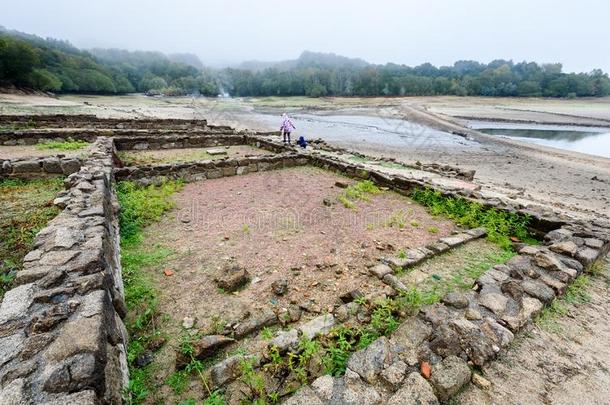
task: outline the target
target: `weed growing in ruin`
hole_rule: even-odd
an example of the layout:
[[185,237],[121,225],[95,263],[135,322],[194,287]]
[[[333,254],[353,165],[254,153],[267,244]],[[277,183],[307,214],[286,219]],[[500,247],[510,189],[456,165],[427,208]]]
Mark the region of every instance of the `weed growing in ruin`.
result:
[[451,197],[443,196],[440,192],[427,188],[419,188],[412,192],[411,197],[417,202],[427,207],[429,212],[433,215],[443,215],[455,221],[460,225],[471,228],[484,227],[488,235],[488,239],[506,249],[512,248],[510,237],[513,236],[527,242],[534,242],[527,228],[530,220],[530,216],[500,211],[493,208],[487,208],[480,204],[461,197]]
[[348,186],[342,194],[338,197],[338,201],[345,207],[349,209],[356,209],[355,202],[358,201],[363,201],[367,202],[370,201],[369,195],[379,194],[381,191],[372,181],[368,180],[364,180],[352,185]]
[[182,394],[188,386],[189,381],[190,377],[188,373],[184,370],[180,370],[175,372],[170,376],[166,382],[166,384],[170,386],[175,394],[178,395]]
[[568,315],[570,305],[590,303],[591,297],[586,289],[590,282],[589,276],[585,275],[581,275],[570,285],[567,288],[564,295],[556,299],[548,306],[544,308],[535,320],[535,324],[542,329],[554,333],[561,333],[563,330],[557,319]]
[[220,390],[215,390],[203,401],[203,405],[226,405],[226,401],[223,394]]
[[404,210],[400,209],[396,211],[395,211],[386,221],[384,225],[387,227],[394,227],[400,229],[404,229],[406,225],[407,221],[406,217],[407,215]]
[[264,340],[271,340],[273,337],[273,331],[268,327],[264,327],[261,331],[261,338]]
[[[117,186],[117,194],[122,208],[119,220],[120,225],[123,275],[126,302],[129,311],[127,326],[131,338],[128,348],[128,360],[130,367],[130,379],[127,391],[127,401],[133,403],[141,403],[150,395],[152,388],[152,364],[136,369],[134,362],[140,354],[147,350],[151,341],[159,336],[156,330],[157,312],[157,291],[142,269],[151,266],[160,266],[173,252],[159,245],[152,248],[141,245],[144,227],[160,219],[163,214],[174,206],[171,196],[181,188],[181,182],[171,182],[158,186],[140,187],[131,182],[120,182]],[[172,389],[179,390],[181,386],[179,376],[172,378]]]
[[338,198],[338,201],[346,208],[350,209],[354,209],[356,208],[355,204],[351,201],[345,196],[344,195],[340,195]]
[[21,270],[23,257],[31,250],[33,240],[35,236],[60,210],[51,203],[59,191],[63,190],[63,178],[52,178],[50,179],[24,180],[16,179],[0,179],[0,300],[10,287],[17,271]]
[[27,121],[29,122],[19,123],[15,123],[7,125],[1,125],[0,128],[0,133],[5,132],[9,132],[22,130],[35,128],[36,127],[36,123],[32,121]]
[[49,150],[70,151],[79,150],[85,148],[90,144],[87,141],[78,140],[66,139],[68,140],[56,141],[49,141],[38,143],[36,146],[37,149],[42,150]]
[[435,226],[432,226],[428,227],[427,231],[431,234],[435,234],[439,233],[439,228]]
[[249,388],[249,392],[247,393],[248,399],[254,403],[262,402],[263,403],[266,396],[265,381],[262,374],[254,369],[255,364],[257,359],[253,358],[246,358],[241,361],[239,365],[241,373],[240,381],[241,381]]

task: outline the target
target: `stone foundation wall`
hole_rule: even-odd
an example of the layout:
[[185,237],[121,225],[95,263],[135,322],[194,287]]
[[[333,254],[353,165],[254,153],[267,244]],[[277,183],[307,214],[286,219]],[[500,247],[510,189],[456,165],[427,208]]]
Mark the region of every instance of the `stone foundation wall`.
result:
[[82,164],[82,160],[77,158],[69,158],[61,155],[54,156],[24,159],[0,159],[0,178],[4,177],[35,178],[44,176],[63,175],[69,175],[79,171]]
[[371,158],[361,153],[357,152],[351,150],[330,145],[325,141],[320,138],[319,139],[309,140],[309,144],[321,150],[351,154],[363,158],[368,158],[379,161],[399,163],[415,169],[436,173],[448,177],[452,177],[469,181],[473,180],[476,173],[474,170],[468,170],[448,165],[435,163],[422,163],[418,161],[411,165],[400,162],[393,158]]
[[186,181],[197,181],[207,179],[213,179],[230,176],[297,166],[306,165],[309,160],[300,154],[287,154],[257,156],[245,158],[171,164],[117,168],[114,173],[116,180],[126,180],[137,181],[142,184],[151,184],[160,182],[166,179],[182,179]]
[[181,135],[151,136],[131,136],[127,137],[123,136],[115,137],[114,141],[117,150],[144,150],[175,149],[205,147],[241,145],[249,143],[248,137],[241,135],[218,135],[214,136],[206,135],[201,136],[191,135]]
[[468,383],[475,380],[474,369],[494,359],[508,347],[517,332],[524,328],[544,307],[563,294],[570,283],[595,263],[610,248],[610,228],[568,225],[546,234],[544,245],[523,247],[516,256],[503,265],[498,265],[485,273],[475,283],[475,289],[466,293],[448,293],[440,303],[423,307],[418,315],[405,321],[391,336],[379,338],[365,349],[352,354],[348,360],[346,373],[343,377],[322,376],[298,391],[284,404],[329,404],[344,403],[373,404],[446,403]]
[[26,125],[36,127],[61,128],[77,128],[81,127],[88,128],[142,129],[157,128],[184,129],[195,128],[207,128],[207,120],[164,119],[151,119],[99,118],[94,115],[81,114],[71,115],[57,114],[59,115],[0,115],[0,125]]
[[31,130],[7,132],[0,132],[0,145],[8,146],[21,145],[33,145],[42,142],[53,140],[64,140],[68,138],[81,141],[93,142],[98,136],[111,137],[149,137],[172,136],[220,136],[243,135],[243,132],[234,130],[219,129],[215,127],[211,127],[204,130],[197,129],[193,130],[174,130],[158,129],[136,130],[129,129],[125,130],[113,129],[67,129],[59,131],[55,130]]
[[128,373],[126,357],[127,334],[122,319],[126,313],[119,255],[118,203],[112,185],[112,139],[100,138],[96,142],[89,157],[78,172],[71,174],[66,180],[66,191],[61,193],[53,203],[64,209],[35,238],[33,249],[24,259],[24,269],[17,273],[13,288],[7,292],[0,306],[0,404],[48,403],[53,404],[77,403],[82,404],[122,404],[122,392],[128,381]]

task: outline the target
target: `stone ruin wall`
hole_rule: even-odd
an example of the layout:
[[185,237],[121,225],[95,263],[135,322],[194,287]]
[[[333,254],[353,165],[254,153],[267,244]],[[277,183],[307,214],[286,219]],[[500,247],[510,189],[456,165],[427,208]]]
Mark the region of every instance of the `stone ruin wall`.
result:
[[33,249],[24,259],[24,269],[17,273],[13,289],[7,292],[0,306],[0,404],[46,403],[51,404],[77,403],[81,404],[108,403],[117,404],[122,402],[122,392],[128,381],[128,373],[126,357],[127,333],[122,320],[126,313],[119,255],[118,202],[113,190],[112,139],[99,138],[94,145],[90,155],[78,172],[66,177],[66,188],[53,203],[64,209],[35,238]]
[[[222,177],[308,164],[358,179],[369,179],[381,186],[406,194],[415,187],[432,185],[399,176],[391,176],[331,158],[288,151],[281,144],[252,136],[245,139],[273,151],[287,151],[277,155],[173,165],[114,168],[114,139],[99,137],[80,169],[66,178],[66,190],[54,202],[64,210],[35,238],[34,249],[24,258],[24,269],[18,273],[12,290],[8,291],[0,306],[0,403],[121,403],[123,390],[128,380],[126,354],[127,334],[122,320],[126,314],[121,276],[118,221],[118,203],[113,188],[113,178],[152,181],[168,177],[186,177],[187,181]],[[417,316],[406,321],[392,336],[380,338],[367,348],[351,355],[344,377],[322,376],[286,401],[291,404],[342,403],[353,397],[360,403],[406,403],[413,398],[434,403],[447,400],[472,379],[472,369],[493,359],[509,345],[515,334],[564,291],[571,282],[609,250],[610,232],[606,224],[573,222],[534,214],[534,223],[545,236],[541,246],[521,246],[518,255],[504,265],[495,266],[478,279],[473,290],[459,296],[445,297],[442,303],[424,307]],[[406,258],[388,258],[377,266],[375,275],[398,292],[404,288],[392,274],[438,252],[432,246],[421,251],[409,252]],[[213,382],[224,385],[237,378],[239,359],[232,357],[214,366],[211,371]],[[469,190],[441,189],[444,194],[460,196],[503,210],[519,210],[498,201],[485,201]],[[463,239],[458,235],[440,242],[450,248],[475,236],[465,232]],[[431,363],[432,379],[422,378],[418,367],[422,358]],[[163,148],[155,138],[150,138],[148,147]]]
[[[100,118],[94,115],[82,114],[69,115],[63,114],[55,115],[0,115],[0,125],[19,125],[40,126],[48,128],[72,128],[85,127],[89,128],[140,129],[166,128],[171,129],[208,128],[207,120],[165,119],[160,119],[138,118],[134,119],[122,118]],[[229,129],[223,126],[222,128]]]
[[78,158],[69,157],[59,154],[59,155],[35,158],[0,159],[0,178],[7,177],[32,177],[65,175],[66,176],[79,171],[82,165],[83,161]]

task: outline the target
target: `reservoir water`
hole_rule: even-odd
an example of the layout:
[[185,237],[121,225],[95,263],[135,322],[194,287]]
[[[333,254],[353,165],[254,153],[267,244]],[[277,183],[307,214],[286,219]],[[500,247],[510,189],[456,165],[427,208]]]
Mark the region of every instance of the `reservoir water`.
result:
[[476,121],[470,123],[471,128],[476,129],[484,133],[501,136],[523,141],[557,148],[567,150],[580,152],[610,158],[610,128],[603,128],[553,125],[519,124]]

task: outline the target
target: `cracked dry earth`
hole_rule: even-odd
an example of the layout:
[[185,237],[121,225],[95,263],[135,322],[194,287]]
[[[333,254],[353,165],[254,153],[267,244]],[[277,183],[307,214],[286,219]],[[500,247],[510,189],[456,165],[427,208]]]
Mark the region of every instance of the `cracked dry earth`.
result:
[[568,314],[558,319],[558,331],[551,332],[532,326],[517,338],[508,352],[496,361],[492,362],[483,368],[483,374],[491,383],[491,387],[485,391],[471,384],[457,399],[457,403],[479,405],[504,404],[560,404],[564,405],[591,404],[610,404],[610,299],[610,259],[605,257],[603,274],[591,278],[591,282],[586,291],[591,295],[590,303],[570,305]]

